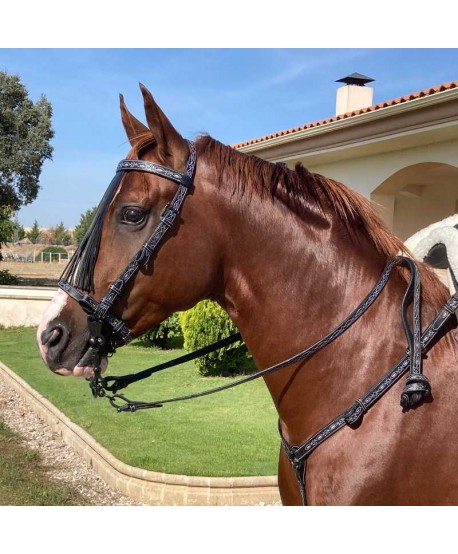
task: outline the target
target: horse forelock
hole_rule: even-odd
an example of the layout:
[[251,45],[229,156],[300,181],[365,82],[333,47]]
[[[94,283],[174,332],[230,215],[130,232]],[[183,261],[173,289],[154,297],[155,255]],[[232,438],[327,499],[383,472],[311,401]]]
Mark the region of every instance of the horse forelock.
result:
[[[114,178],[105,193],[101,201],[98,206],[95,216],[87,232],[64,272],[62,276],[63,280],[84,291],[90,292],[94,292],[94,272],[101,244],[101,239],[106,213],[120,191],[123,180]],[[135,144],[126,157],[128,159],[138,159],[145,150],[155,146],[155,139],[151,132],[145,132],[134,138]]]
[[101,244],[101,238],[105,216],[120,186],[122,177],[116,174],[106,191],[98,207],[93,220],[78,248],[66,268],[62,276],[63,280],[80,289],[87,292],[94,292],[94,272]]
[[129,153],[126,158],[129,159],[139,159],[146,150],[152,148],[156,145],[156,140],[153,135],[150,131],[147,131],[138,135],[132,139],[134,141],[134,145]]

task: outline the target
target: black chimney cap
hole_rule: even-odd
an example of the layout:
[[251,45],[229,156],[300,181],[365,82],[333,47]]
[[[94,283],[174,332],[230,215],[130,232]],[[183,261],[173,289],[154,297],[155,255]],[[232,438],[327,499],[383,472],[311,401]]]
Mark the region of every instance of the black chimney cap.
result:
[[359,73],[352,73],[352,74],[342,78],[338,80],[335,81],[344,83],[348,85],[354,85],[363,86],[368,83],[374,81],[374,79]]

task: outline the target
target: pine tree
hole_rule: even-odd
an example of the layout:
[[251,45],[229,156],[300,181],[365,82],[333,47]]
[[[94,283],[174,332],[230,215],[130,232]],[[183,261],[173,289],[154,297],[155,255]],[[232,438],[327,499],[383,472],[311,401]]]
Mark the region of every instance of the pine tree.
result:
[[85,213],[81,215],[79,224],[75,228],[75,236],[77,244],[80,244],[84,237],[94,218],[95,214],[97,210],[97,207],[93,207],[85,212]]
[[59,245],[69,245],[71,241],[71,239],[70,235],[65,228],[65,227],[62,221],[55,227],[54,232],[54,244]]
[[35,244],[39,242],[40,234],[40,229],[37,220],[35,220],[31,230],[27,233],[26,232],[27,239],[28,237],[30,241]]

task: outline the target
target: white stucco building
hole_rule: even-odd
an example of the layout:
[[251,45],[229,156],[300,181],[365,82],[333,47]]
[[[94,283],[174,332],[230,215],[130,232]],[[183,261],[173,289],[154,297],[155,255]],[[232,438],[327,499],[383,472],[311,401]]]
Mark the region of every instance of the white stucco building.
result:
[[293,167],[299,161],[311,171],[325,175],[341,182],[370,198],[377,204],[383,217],[393,231],[404,239],[423,227],[458,212],[458,81],[453,81],[398,98],[372,105],[372,88],[348,84],[337,90],[336,115],[327,119],[289,129],[234,145],[237,149],[273,162],[282,161]]

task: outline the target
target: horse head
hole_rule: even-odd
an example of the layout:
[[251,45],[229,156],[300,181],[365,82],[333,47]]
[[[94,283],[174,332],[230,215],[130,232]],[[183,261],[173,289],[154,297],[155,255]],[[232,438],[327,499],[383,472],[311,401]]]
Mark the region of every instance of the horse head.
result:
[[[151,254],[149,247],[142,249],[164,220],[164,212],[176,198],[178,184],[156,172],[130,170],[118,171],[100,204],[93,223],[81,245],[64,273],[62,286],[50,303],[37,332],[37,341],[43,360],[52,371],[61,375],[89,376],[94,368],[89,345],[88,304],[77,300],[90,294],[94,306],[104,299],[122,274],[122,288],[108,312],[128,330],[129,339],[139,336],[175,311],[189,308],[199,300],[211,294],[218,269],[218,240],[213,228],[216,218],[211,216],[212,206],[207,193],[210,180],[208,171],[200,164],[192,169],[194,181],[187,180],[186,201],[165,235]],[[131,148],[123,167],[135,167],[129,162],[152,162],[141,167],[154,167],[184,175],[190,155],[190,144],[177,132],[145,87],[141,85],[148,127],[143,124],[129,112],[121,94],[120,103],[122,120]],[[110,339],[102,350],[101,368],[105,370],[110,349],[123,344],[123,340],[110,329]],[[133,260],[139,263],[128,279],[123,273]],[[64,290],[74,290],[73,296],[68,296]]]

